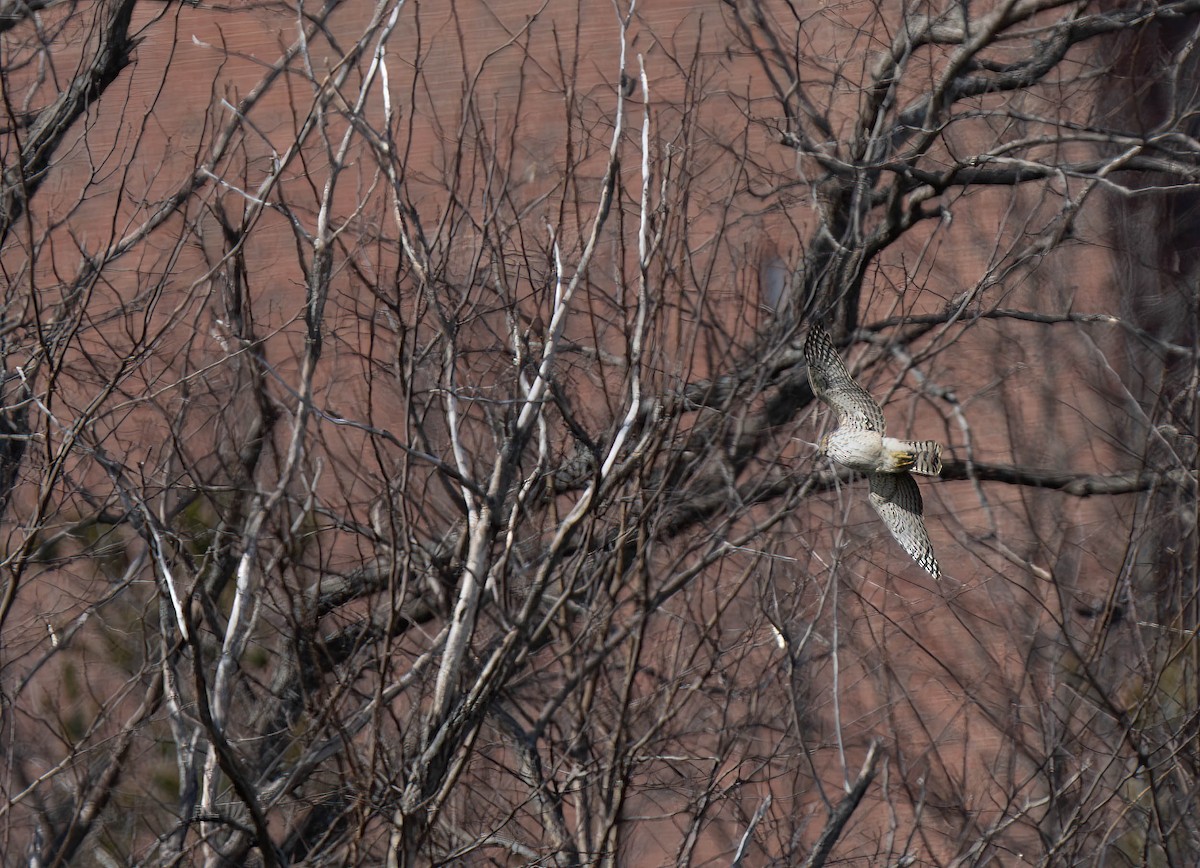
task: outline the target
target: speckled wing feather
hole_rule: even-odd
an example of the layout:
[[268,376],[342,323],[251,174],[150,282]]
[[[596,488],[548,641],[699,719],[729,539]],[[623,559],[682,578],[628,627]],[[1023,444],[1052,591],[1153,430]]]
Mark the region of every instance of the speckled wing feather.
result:
[[940,571],[927,530],[922,518],[923,508],[922,498],[917,483],[909,473],[869,473],[870,491],[869,500],[895,539],[915,561],[936,579],[940,578]]
[[878,403],[853,380],[833,345],[829,335],[821,325],[815,322],[810,325],[804,348],[810,379],[814,394],[834,410],[841,426],[885,433],[884,413]]

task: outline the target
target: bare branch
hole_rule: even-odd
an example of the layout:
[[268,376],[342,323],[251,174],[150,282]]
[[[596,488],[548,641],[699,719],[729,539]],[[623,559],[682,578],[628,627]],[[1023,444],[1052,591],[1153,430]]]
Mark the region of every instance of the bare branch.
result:
[[873,741],[870,745],[862,767],[856,779],[843,798],[834,809],[821,834],[811,854],[804,864],[806,868],[819,868],[825,864],[833,848],[877,773],[877,767],[880,750],[879,741]]

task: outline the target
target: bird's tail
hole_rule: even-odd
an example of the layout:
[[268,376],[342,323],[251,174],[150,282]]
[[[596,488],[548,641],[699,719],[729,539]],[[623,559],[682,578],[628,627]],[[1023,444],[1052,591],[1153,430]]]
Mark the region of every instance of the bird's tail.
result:
[[917,441],[900,441],[907,458],[911,461],[906,468],[909,472],[922,475],[935,476],[939,475],[942,469],[941,452],[941,446],[938,442],[931,440],[921,440]]

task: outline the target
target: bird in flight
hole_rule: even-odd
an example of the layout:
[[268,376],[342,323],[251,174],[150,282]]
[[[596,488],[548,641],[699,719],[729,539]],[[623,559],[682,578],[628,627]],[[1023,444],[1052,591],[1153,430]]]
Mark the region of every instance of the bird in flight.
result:
[[837,416],[838,427],[821,441],[821,451],[837,462],[868,477],[870,490],[869,500],[895,539],[916,562],[937,580],[941,574],[922,515],[923,505],[921,494],[912,474],[937,475],[941,472],[940,444],[931,440],[900,440],[886,436],[882,407],[853,380],[824,328],[815,322],[810,325],[804,348],[810,381],[815,396],[831,407]]

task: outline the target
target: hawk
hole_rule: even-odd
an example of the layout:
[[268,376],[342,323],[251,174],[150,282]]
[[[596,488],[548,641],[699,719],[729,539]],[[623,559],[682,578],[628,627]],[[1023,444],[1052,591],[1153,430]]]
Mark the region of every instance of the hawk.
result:
[[868,477],[870,488],[869,500],[892,535],[916,563],[938,580],[940,572],[922,516],[923,506],[921,494],[912,474],[937,475],[941,472],[940,444],[932,440],[909,441],[885,436],[885,422],[881,406],[853,380],[821,324],[812,323],[803,348],[814,395],[830,406],[837,416],[838,427],[821,441],[821,451],[837,462]]

